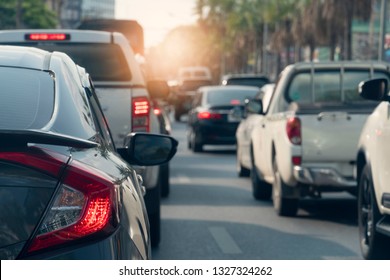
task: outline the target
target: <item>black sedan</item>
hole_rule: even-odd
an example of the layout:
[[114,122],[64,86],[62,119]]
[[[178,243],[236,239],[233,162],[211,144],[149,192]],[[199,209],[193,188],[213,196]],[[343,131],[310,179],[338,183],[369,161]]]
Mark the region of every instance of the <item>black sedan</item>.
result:
[[129,135],[126,139],[126,148],[116,151],[111,135],[88,74],[65,54],[58,52],[47,52],[36,48],[0,46],[0,228],[0,259],[147,259],[151,257],[149,224],[143,198],[144,190],[142,179],[124,159],[135,165],[153,165],[165,163],[172,158],[176,151],[177,141],[168,136],[138,133]]
[[188,147],[194,152],[201,152],[204,145],[232,145],[236,144],[235,134],[239,123],[242,117],[245,100],[253,98],[259,91],[259,87],[245,86],[238,86],[232,85],[230,86],[208,86],[199,88],[194,98],[192,106],[188,116],[188,128],[187,139]]

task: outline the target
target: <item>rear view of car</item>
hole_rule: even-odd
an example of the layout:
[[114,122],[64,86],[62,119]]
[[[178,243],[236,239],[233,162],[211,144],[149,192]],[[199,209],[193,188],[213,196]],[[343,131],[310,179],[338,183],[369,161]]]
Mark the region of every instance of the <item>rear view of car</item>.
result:
[[[0,209],[1,228],[0,241],[0,259],[149,259],[151,254],[149,224],[143,198],[143,190],[135,170],[118,154],[113,144],[112,138],[88,74],[63,53],[57,52],[51,53],[35,48],[8,46],[0,46],[0,83],[2,87],[0,98]],[[173,156],[177,141],[167,136],[140,133],[129,135],[126,139],[126,147],[118,150],[129,163],[151,165],[165,163]],[[145,150],[145,143],[151,144]]]
[[259,88],[255,87],[239,86],[209,86],[199,88],[194,99],[188,119],[188,130],[187,137],[188,147],[195,152],[199,152],[203,150],[203,145],[232,145],[236,144],[235,133],[242,116],[245,100],[249,98],[253,98],[258,92]]

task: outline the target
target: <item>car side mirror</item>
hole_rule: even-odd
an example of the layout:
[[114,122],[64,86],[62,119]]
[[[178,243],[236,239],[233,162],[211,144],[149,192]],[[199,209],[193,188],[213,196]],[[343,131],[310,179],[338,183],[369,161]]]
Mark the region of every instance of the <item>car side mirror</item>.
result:
[[142,166],[147,166],[160,165],[166,163],[173,158],[177,150],[178,142],[177,140],[170,136],[160,134],[144,133],[138,132],[129,134],[125,139],[125,148],[118,149],[118,153],[130,164]]
[[151,80],[147,82],[147,89],[152,99],[167,99],[170,93],[170,88],[165,80]]
[[369,100],[380,101],[390,101],[390,99],[388,93],[388,83],[387,79],[383,78],[377,78],[379,79],[374,79],[361,82],[359,85],[359,93],[361,97]]
[[251,99],[247,101],[245,105],[245,115],[252,114],[263,114],[263,107],[262,100],[256,99]]

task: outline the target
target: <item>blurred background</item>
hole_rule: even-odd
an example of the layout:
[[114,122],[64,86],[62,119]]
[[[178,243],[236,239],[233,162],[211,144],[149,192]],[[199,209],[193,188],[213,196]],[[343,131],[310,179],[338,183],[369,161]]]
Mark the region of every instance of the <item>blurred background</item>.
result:
[[180,67],[201,65],[210,67],[214,81],[218,83],[223,75],[231,73],[262,73],[274,79],[285,65],[298,61],[319,60],[365,60],[374,59],[390,61],[390,37],[385,30],[389,20],[389,6],[386,0],[294,0],[173,0],[161,1],[145,0],[141,1],[133,0],[0,0],[0,29],[25,28],[77,28],[82,21],[88,19],[136,19],[144,29],[145,43],[145,51],[142,59],[148,76],[156,76],[169,80],[175,77]]

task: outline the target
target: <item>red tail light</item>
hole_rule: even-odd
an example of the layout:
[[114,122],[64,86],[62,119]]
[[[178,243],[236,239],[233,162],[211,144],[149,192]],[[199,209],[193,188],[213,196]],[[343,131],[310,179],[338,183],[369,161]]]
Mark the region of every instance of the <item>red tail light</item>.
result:
[[202,111],[197,114],[197,118],[200,119],[206,120],[207,119],[214,119],[214,120],[218,119],[222,119],[222,115],[218,113],[215,113],[206,111]]
[[155,115],[157,116],[161,114],[161,109],[157,108],[153,108],[155,109],[153,110]]
[[292,117],[287,120],[286,129],[287,135],[291,143],[295,145],[301,145],[302,140],[301,135],[301,123],[300,119],[296,117]]
[[97,170],[76,161],[73,161],[67,169],[64,180],[56,196],[53,204],[47,214],[29,248],[27,252],[32,252],[79,239],[94,234],[107,235],[113,232],[117,224],[116,216],[117,212],[116,197],[116,187],[111,180]]
[[149,99],[146,97],[135,97],[137,98],[133,98],[132,111],[132,131],[137,132],[149,132],[150,128],[150,113],[151,107]]
[[65,173],[64,178],[51,207],[47,213],[28,249],[29,253],[50,247],[77,240],[81,238],[93,235],[104,236],[113,232],[118,224],[117,216],[116,187],[110,178],[98,171],[77,161],[72,161]]
[[115,229],[118,223],[117,212],[116,185],[106,175],[95,169],[74,160],[64,169],[68,160],[68,157],[55,153],[38,149],[32,148],[25,152],[0,152],[0,159],[6,160],[12,162],[37,169],[56,178],[63,177],[61,183],[54,197],[53,202],[40,225],[27,250],[29,253],[77,240],[84,237],[99,236],[105,236],[112,233]]
[[301,156],[294,156],[293,155],[292,160],[293,165],[301,165],[302,160]]

